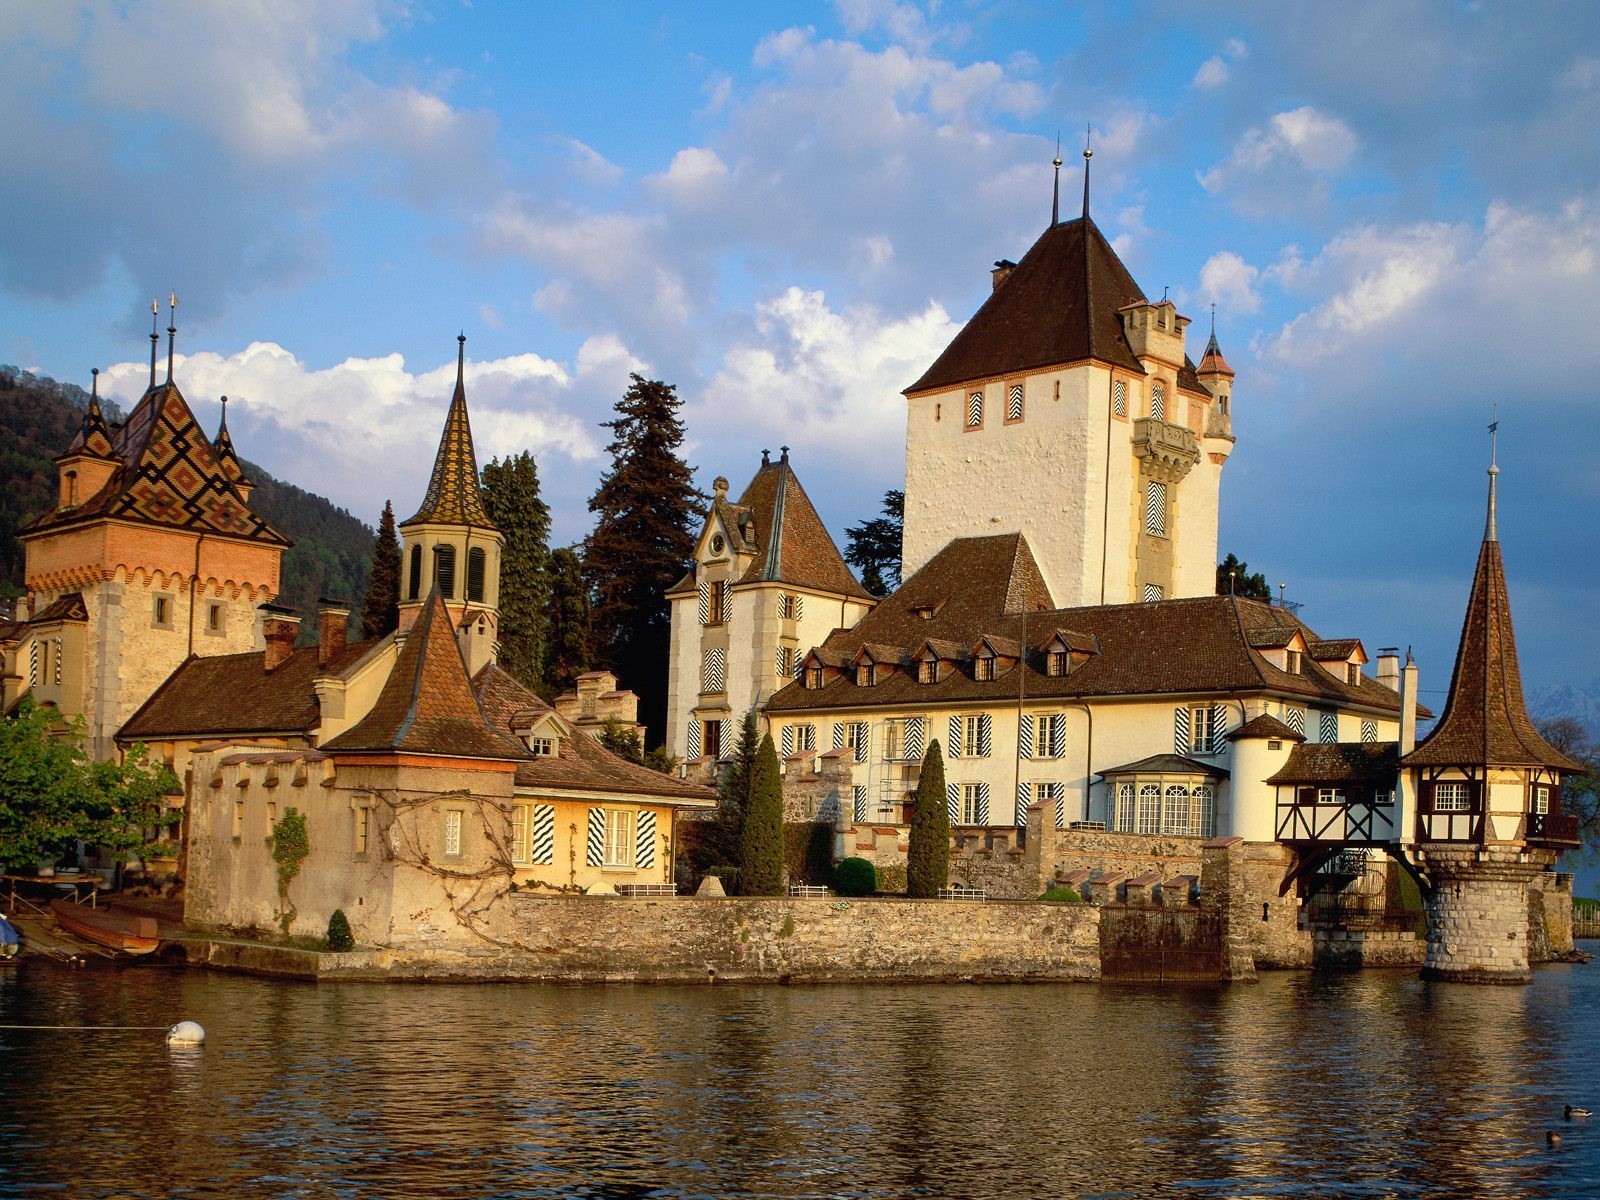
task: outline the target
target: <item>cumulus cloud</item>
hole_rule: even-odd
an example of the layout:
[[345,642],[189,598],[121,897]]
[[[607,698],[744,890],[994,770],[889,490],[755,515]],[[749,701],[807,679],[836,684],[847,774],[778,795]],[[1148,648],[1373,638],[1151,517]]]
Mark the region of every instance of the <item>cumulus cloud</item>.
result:
[[1250,128],[1236,143],[1226,160],[1196,175],[1200,183],[1211,194],[1226,194],[1245,211],[1267,212],[1304,201],[1308,194],[1321,195],[1325,189],[1324,178],[1345,168],[1358,144],[1355,134],[1344,121],[1309,105],[1275,114],[1266,126]]
[[1200,299],[1218,303],[1235,312],[1247,314],[1260,311],[1261,299],[1256,287],[1259,270],[1231,251],[1224,251],[1211,256],[1202,267],[1200,279]]

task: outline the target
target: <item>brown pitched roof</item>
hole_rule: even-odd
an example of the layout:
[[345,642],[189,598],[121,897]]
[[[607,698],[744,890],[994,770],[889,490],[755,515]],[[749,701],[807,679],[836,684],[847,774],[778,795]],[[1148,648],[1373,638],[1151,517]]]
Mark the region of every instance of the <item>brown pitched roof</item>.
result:
[[1304,736],[1277,718],[1269,714],[1261,714],[1238,728],[1224,735],[1229,740],[1235,741],[1250,739],[1276,739],[1305,742]]
[[520,786],[609,792],[682,803],[715,804],[718,796],[711,789],[646,768],[618,757],[586,734],[576,731],[542,700],[505,671],[492,664],[483,668],[471,683],[487,720],[497,728],[509,730],[517,719],[526,721],[530,713],[548,714],[564,731],[558,755],[533,758],[518,764],[516,782]]
[[[1048,228],[928,370],[906,390],[907,394],[951,387],[972,380],[1092,358],[1142,374],[1144,370],[1126,344],[1119,309],[1130,302],[1144,301],[1144,294],[1092,220],[1087,216]],[[1203,391],[1190,366],[1186,386]]]
[[1399,765],[1398,742],[1367,743],[1308,743],[1293,747],[1283,768],[1265,781],[1270,784],[1325,784],[1342,783],[1391,784],[1395,781]]
[[234,448],[227,426],[227,397],[223,395],[221,399],[222,411],[219,429],[213,444],[219,463],[230,482],[249,482]]
[[756,557],[739,582],[777,581],[870,600],[870,596],[851,573],[792,469],[786,450],[777,463],[764,462],[733,508],[735,518],[746,513],[750,519],[741,526],[749,546],[753,546]]
[[1352,638],[1322,639],[1308,641],[1308,651],[1313,658],[1319,662],[1346,661],[1361,645],[1360,639]]
[[1443,717],[1425,739],[1403,760],[1406,766],[1479,765],[1546,766],[1568,771],[1582,770],[1580,765],[1548,744],[1535,728],[1525,706],[1508,593],[1494,520],[1494,481],[1491,473],[1488,526],[1478,559]]
[[265,670],[262,651],[220,656],[192,657],[182,663],[122,727],[116,736],[119,742],[214,738],[275,734],[314,736],[320,717],[313,681],[319,675],[343,673],[377,645],[375,640],[349,644],[325,665],[319,664],[319,647],[298,647],[270,673]]
[[80,427],[66,451],[60,458],[81,455],[104,459],[115,458],[115,451],[111,432],[104,419],[98,397],[98,368],[94,372],[90,403]]
[[1102,778],[1113,775],[1126,774],[1200,774],[1215,778],[1228,778],[1229,771],[1215,764],[1172,753],[1152,755],[1132,763],[1107,769],[1096,773]]
[[249,509],[236,490],[211,441],[204,434],[176,385],[169,381],[147,390],[113,440],[113,456],[121,461],[99,492],[74,508],[49,512],[23,527],[23,536],[108,518],[179,528],[284,546],[290,542]]
[[520,759],[529,756],[525,747],[508,733],[491,727],[480,709],[447,611],[436,587],[429,595],[398,656],[389,677],[371,711],[352,728],[325,743],[322,749],[330,753],[361,752],[404,752],[484,759]]
[[458,338],[458,376],[426,494],[417,513],[401,523],[402,527],[424,523],[454,524],[494,529],[494,525],[483,503],[464,389],[464,335]]
[[31,618],[29,624],[41,624],[59,621],[86,622],[88,618],[86,606],[80,592],[71,592],[64,594]]
[[1202,373],[1209,373],[1214,372],[1231,376],[1235,374],[1226,361],[1219,347],[1214,329],[1213,328],[1198,370]]

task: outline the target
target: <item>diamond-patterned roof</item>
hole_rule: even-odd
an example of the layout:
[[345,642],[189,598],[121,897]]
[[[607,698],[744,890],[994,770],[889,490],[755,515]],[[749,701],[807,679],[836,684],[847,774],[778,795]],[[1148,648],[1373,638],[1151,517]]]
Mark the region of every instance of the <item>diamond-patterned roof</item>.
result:
[[482,528],[495,528],[483,502],[467,408],[464,384],[464,335],[458,339],[458,376],[429,483],[422,505],[416,514],[401,523],[402,527],[427,523],[466,525]]
[[98,396],[98,369],[95,369],[89,407],[77,433],[62,458],[78,455],[85,455],[105,459],[115,458],[115,452],[111,433],[103,418]]

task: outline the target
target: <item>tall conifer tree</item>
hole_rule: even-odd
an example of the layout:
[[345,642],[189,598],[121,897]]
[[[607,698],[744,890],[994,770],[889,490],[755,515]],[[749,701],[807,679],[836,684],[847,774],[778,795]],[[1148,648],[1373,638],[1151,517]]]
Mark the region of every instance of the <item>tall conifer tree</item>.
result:
[[495,458],[482,469],[483,496],[486,508],[505,540],[500,563],[499,600],[499,664],[527,687],[537,689],[544,681],[547,650],[547,607],[551,592],[548,539],[551,513],[542,499],[535,460],[528,451],[502,459]]
[[362,635],[364,639],[380,638],[392,632],[398,627],[398,603],[400,592],[401,552],[397,536],[392,504],[386,500],[375,542],[362,613]]
[[907,859],[907,896],[914,898],[935,898],[939,889],[948,885],[950,827],[942,755],[938,739],[929,742],[920,771],[911,822]]
[[616,406],[617,418],[603,424],[614,432],[609,448],[614,464],[588,503],[598,522],[585,544],[584,566],[591,597],[591,647],[595,664],[609,666],[640,698],[640,715],[652,744],[660,744],[664,734],[671,613],[664,593],[682,576],[692,555],[700,494],[693,488],[691,468],[677,455],[685,434],[678,413],[681,402],[673,386],[633,374],[631,387]]
[[543,693],[552,696],[571,689],[575,684],[576,677],[588,669],[589,615],[590,611],[581,558],[575,548],[559,548],[551,552],[549,564],[549,588],[546,604],[547,649]]
[[741,841],[740,894],[753,896],[775,896],[783,893],[784,848],[782,796],[777,753],[769,732],[762,739],[751,770],[748,802],[744,814]]

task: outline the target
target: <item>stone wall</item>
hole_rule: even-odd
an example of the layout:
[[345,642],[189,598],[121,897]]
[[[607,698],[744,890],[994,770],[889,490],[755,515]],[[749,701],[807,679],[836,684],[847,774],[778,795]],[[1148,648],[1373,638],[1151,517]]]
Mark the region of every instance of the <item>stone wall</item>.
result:
[[1513,848],[1432,845],[1425,848],[1425,864],[1435,886],[1428,904],[1428,945],[1423,977],[1458,982],[1516,983],[1529,981],[1530,885],[1553,863],[1553,852]]
[[1250,930],[1250,951],[1256,967],[1263,969],[1291,969],[1309,967],[1313,961],[1313,939],[1310,930],[1301,927],[1301,901],[1294,888],[1280,896],[1281,884],[1294,863],[1294,850],[1277,843],[1245,843],[1244,890],[1249,909],[1246,922]]
[[[1133,876],[1155,873],[1165,879],[1178,875],[1199,875],[1204,838],[1195,837],[1159,836],[1091,830],[1059,830],[1044,824],[1039,830],[1038,858],[1046,878],[1062,878],[1076,871],[1089,870],[1104,873],[1122,873]],[[1035,834],[1035,822],[1030,820],[1030,839]]]
[[1528,904],[1529,914],[1529,963],[1567,960],[1574,952],[1573,929],[1572,874],[1546,870],[1529,884]]
[[1413,931],[1327,929],[1315,931],[1313,952],[1317,965],[1343,969],[1394,967],[1416,968],[1424,962],[1426,946]]

